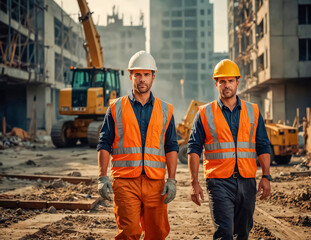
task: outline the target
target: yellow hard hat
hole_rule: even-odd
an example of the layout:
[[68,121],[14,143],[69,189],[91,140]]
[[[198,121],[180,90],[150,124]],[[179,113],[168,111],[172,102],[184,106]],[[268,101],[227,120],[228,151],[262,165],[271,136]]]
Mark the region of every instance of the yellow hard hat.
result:
[[220,77],[237,77],[238,79],[241,78],[239,68],[236,63],[228,59],[224,59],[217,64],[214,69],[213,79],[216,80]]

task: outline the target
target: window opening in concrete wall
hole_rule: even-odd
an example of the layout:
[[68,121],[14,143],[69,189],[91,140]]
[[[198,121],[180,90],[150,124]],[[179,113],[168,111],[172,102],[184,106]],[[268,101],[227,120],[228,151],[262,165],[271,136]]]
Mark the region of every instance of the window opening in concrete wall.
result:
[[182,69],[183,65],[182,63],[173,63],[173,69]]
[[182,15],[182,11],[172,11],[171,15],[173,16],[171,17],[181,17]]
[[195,41],[185,41],[185,48],[188,49],[197,49],[197,42]]
[[189,7],[193,7],[197,6],[197,0],[185,0],[184,5],[185,3],[185,6]]
[[170,0],[170,6],[173,7],[182,7],[182,0]]
[[168,31],[163,31],[162,34],[163,34],[163,38],[169,38],[170,36],[170,32]]
[[261,54],[258,58],[258,67],[259,71],[265,70],[264,69],[264,54]]
[[172,37],[182,37],[182,31],[172,31]]
[[196,16],[196,9],[187,9],[185,10],[184,11],[184,15],[187,17],[192,17]]
[[182,20],[173,20],[171,21],[172,27],[182,27]]
[[311,39],[299,39],[299,61],[311,61]]
[[197,59],[197,52],[192,52],[190,53],[185,53],[185,59]]
[[196,27],[196,20],[185,20],[185,27]]
[[263,20],[262,20],[257,27],[258,37],[259,40],[263,38],[264,34],[263,24]]
[[196,38],[197,34],[197,31],[195,30],[186,30],[185,33],[185,38]]
[[176,59],[182,59],[183,57],[183,53],[173,53],[173,58]]
[[299,24],[311,24],[311,4],[302,4],[298,6],[298,20]]

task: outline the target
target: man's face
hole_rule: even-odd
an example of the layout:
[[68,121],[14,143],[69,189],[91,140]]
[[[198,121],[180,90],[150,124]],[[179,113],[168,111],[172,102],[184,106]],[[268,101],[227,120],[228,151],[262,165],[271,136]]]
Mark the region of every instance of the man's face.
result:
[[131,74],[130,73],[130,78],[132,82],[133,86],[133,89],[134,93],[141,94],[143,94],[149,92],[155,77],[151,70],[133,70]]
[[239,84],[239,81],[234,77],[220,77],[215,83],[216,87],[218,90],[221,98],[225,99],[229,99],[236,96],[237,89]]

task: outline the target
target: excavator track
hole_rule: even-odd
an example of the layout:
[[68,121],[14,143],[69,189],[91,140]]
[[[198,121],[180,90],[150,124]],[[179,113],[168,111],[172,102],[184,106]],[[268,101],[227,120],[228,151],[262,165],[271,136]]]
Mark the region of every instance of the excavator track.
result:
[[90,123],[88,127],[88,137],[87,135],[88,145],[92,148],[96,148],[96,147],[98,143],[99,137],[99,133],[101,129],[103,121],[94,121]]
[[55,147],[56,146],[58,148],[68,147],[72,147],[76,145],[77,139],[75,138],[70,138],[68,137],[71,130],[72,132],[73,128],[73,121],[66,121],[62,120],[64,121],[59,121],[55,124],[52,126],[51,135],[51,139]]

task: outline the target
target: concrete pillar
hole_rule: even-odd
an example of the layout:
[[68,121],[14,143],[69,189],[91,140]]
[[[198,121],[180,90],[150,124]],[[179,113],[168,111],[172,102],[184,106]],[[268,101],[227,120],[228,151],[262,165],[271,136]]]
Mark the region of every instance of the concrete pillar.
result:
[[286,119],[285,112],[285,84],[278,84],[271,86],[271,87],[273,99],[272,100],[272,110],[273,122],[275,122],[275,124],[278,120],[282,120],[284,123]]

